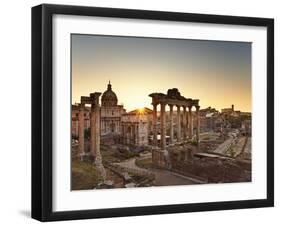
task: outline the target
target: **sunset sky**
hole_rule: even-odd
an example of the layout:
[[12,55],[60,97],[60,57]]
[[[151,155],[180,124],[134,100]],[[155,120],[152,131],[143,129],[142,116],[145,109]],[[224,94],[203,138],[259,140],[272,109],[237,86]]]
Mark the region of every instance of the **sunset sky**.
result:
[[147,38],[107,36],[85,35],[72,34],[72,103],[79,103],[81,95],[88,95],[92,92],[104,92],[110,79],[113,91],[117,94],[119,104],[123,104],[125,109],[130,110],[138,108],[147,107],[151,108],[151,99],[148,95],[153,92],[159,92],[166,93],[169,88],[178,88],[182,95],[188,98],[200,99],[199,103],[202,109],[211,106],[219,109],[229,107],[234,104],[236,109],[244,111],[251,111],[251,43],[173,39]]

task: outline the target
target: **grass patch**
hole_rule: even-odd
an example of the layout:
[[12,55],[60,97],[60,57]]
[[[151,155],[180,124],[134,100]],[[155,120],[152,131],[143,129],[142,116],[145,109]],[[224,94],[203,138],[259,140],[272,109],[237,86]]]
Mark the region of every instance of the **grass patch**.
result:
[[97,170],[94,164],[89,161],[72,160],[71,183],[72,190],[79,190],[92,189],[96,187],[102,180],[101,176]]
[[191,145],[196,146],[198,145],[198,142],[196,140],[192,140],[191,143]]

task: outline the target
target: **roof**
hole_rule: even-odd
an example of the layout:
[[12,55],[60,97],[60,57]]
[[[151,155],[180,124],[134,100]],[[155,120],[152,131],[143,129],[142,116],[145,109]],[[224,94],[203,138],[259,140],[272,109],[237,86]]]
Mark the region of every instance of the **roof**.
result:
[[118,101],[117,96],[112,90],[112,86],[109,81],[107,88],[107,90],[103,93],[101,98],[102,106],[116,106]]

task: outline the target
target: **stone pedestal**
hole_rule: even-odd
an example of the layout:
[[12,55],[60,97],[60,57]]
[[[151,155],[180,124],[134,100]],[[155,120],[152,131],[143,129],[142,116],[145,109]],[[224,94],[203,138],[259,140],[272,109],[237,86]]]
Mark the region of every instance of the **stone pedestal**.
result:
[[166,150],[162,150],[158,148],[156,148],[152,150],[152,162],[154,167],[165,169],[169,169],[170,167],[169,155],[168,154]]

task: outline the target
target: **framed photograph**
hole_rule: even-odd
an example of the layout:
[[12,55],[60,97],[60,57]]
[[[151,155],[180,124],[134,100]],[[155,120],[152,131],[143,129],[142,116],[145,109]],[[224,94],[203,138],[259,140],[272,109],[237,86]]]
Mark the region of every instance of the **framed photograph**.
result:
[[47,221],[126,216],[263,207],[274,206],[274,19],[183,13],[43,4],[32,8],[32,217],[41,221]]

